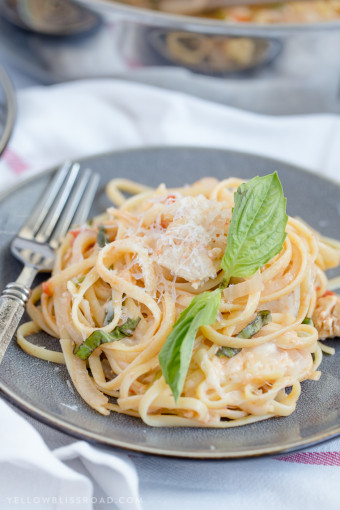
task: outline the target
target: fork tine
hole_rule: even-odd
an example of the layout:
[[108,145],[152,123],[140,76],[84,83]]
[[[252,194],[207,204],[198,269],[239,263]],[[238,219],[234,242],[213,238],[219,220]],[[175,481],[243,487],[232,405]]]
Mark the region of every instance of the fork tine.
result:
[[25,224],[20,230],[18,234],[21,237],[31,239],[41,226],[48,212],[63,184],[66,176],[71,166],[71,162],[65,162],[59,169],[49,184],[43,197],[38,203]]
[[[67,231],[74,222],[74,217],[79,215],[78,209],[84,207],[84,204],[89,204],[90,208],[93,198],[93,192],[91,197],[88,196],[88,188],[93,186],[93,182],[95,185],[94,193],[98,183],[98,175],[92,175],[91,170],[86,170],[79,181],[75,186],[64,210],[49,241],[50,246],[55,249],[58,245],[61,238],[63,238]],[[85,217],[82,216],[82,223],[87,219],[88,209]]]
[[92,174],[91,178],[89,182],[82,200],[79,205],[73,219],[72,224],[75,225],[80,225],[84,223],[87,219],[95,196],[98,186],[100,178],[98,174]]
[[80,165],[78,163],[74,163],[69,171],[63,187],[57,195],[55,200],[50,209],[44,221],[35,236],[35,240],[39,242],[43,243],[47,242],[51,235],[58,221],[62,211],[69,197],[75,181],[80,169]]

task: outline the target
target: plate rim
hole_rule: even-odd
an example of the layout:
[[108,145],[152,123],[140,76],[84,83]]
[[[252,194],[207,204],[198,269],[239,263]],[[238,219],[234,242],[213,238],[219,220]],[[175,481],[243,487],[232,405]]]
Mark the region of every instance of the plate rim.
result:
[[[240,452],[221,452],[215,451],[200,453],[194,451],[184,452],[158,448],[136,445],[118,440],[113,440],[109,438],[104,439],[101,435],[88,431],[79,426],[75,426],[55,417],[53,417],[48,413],[36,409],[3,385],[0,380],[0,396],[3,394],[8,402],[38,421],[60,432],[65,433],[75,438],[84,440],[99,445],[112,448],[120,448],[127,451],[163,457],[197,460],[240,460],[291,453],[325,442],[339,436],[340,432],[340,424],[335,430],[330,433],[323,433],[313,436],[314,440],[307,439],[300,441],[293,441],[284,448],[277,446],[275,447],[271,446],[254,449],[249,453],[248,451]],[[276,417],[279,419],[285,417]]]
[[3,66],[0,66],[0,82],[3,88],[5,98],[7,105],[7,114],[5,123],[2,135],[0,137],[0,157],[6,148],[9,140],[12,134],[17,113],[17,107],[14,90],[12,83],[10,79]]
[[[111,448],[119,448],[128,451],[165,457],[196,460],[238,460],[284,454],[297,451],[332,439],[340,435],[340,423],[328,431],[320,432],[301,440],[288,442],[285,446],[271,446],[255,448],[249,451],[239,452],[225,452],[215,451],[200,453],[194,451],[184,452],[139,445],[132,445],[127,442],[104,437],[94,432],[88,431],[81,426],[76,426],[50,414],[27,402],[13,391],[0,379],[0,395],[13,405],[33,418],[50,427],[73,437]],[[255,159],[264,159],[270,162],[283,164],[305,174],[311,175],[335,185],[340,193],[340,183],[328,176],[324,176],[318,172],[314,172],[306,168],[282,160],[256,154],[250,152],[211,147],[151,145],[146,147],[136,147],[118,150],[107,151],[73,160],[84,165],[90,160],[107,156],[112,156],[134,152],[148,152],[165,150],[170,151],[182,150],[187,151],[219,152],[227,155],[248,156]],[[0,194],[0,202],[27,184],[55,172],[59,165],[57,165],[27,177],[12,185]]]

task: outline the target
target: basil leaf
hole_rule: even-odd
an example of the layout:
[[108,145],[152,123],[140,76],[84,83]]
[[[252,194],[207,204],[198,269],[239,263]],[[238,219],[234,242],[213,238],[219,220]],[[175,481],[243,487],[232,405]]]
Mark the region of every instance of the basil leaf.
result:
[[219,357],[226,357],[231,358],[240,352],[241,349],[232,348],[228,347],[220,347],[216,353],[216,356]]
[[97,241],[98,244],[102,249],[105,245],[110,243],[110,239],[107,236],[105,227],[102,225],[101,224],[98,228]]
[[279,178],[276,172],[262,177],[256,177],[247,182],[240,185],[235,195],[235,204],[228,232],[226,249],[220,266],[225,272],[225,283],[227,284],[232,276],[237,277],[249,277],[281,251],[286,236],[285,229],[288,218],[286,214],[286,201]]
[[271,314],[269,310],[262,310],[257,314],[256,318],[243,329],[238,333],[237,338],[249,339],[257,333],[259,332],[262,327],[270,323],[272,319]]
[[215,322],[221,299],[221,290],[218,289],[212,292],[205,292],[194,297],[189,306],[181,313],[170,334],[167,338],[159,354],[159,361],[165,380],[170,387],[176,402],[177,402],[183,388],[190,362],[195,338],[198,330],[200,326],[207,325]]
[[73,353],[79,357],[80,359],[87,360],[94,350],[101,345],[105,343],[109,343],[115,341],[120,340],[126,337],[132,336],[133,333],[141,319],[139,317],[135,319],[129,318],[125,323],[121,325],[116,327],[111,333],[106,333],[105,331],[99,330],[94,331],[83,343],[75,347]]

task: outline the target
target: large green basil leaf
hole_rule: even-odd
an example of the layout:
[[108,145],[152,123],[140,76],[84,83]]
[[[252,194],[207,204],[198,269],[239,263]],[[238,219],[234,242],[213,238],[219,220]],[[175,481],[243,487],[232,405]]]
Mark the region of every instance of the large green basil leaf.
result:
[[159,354],[159,361],[165,380],[170,387],[174,396],[176,402],[181,394],[191,359],[194,341],[198,330],[200,326],[211,324],[215,322],[221,299],[221,290],[218,289],[212,292],[205,292],[194,297],[190,304],[180,315],[173,329],[163,346]]
[[227,246],[221,264],[225,272],[225,282],[228,283],[231,277],[249,277],[281,251],[286,235],[285,230],[288,218],[286,212],[286,200],[284,196],[281,183],[276,172],[262,177],[256,177],[240,186],[235,194],[235,204],[227,237]]

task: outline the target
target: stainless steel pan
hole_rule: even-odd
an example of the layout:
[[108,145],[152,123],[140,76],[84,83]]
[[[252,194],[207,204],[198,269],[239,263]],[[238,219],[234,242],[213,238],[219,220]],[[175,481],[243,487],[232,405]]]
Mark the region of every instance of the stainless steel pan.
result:
[[[81,35],[52,37],[39,34],[35,23],[30,32],[17,31],[0,21],[0,43],[16,64],[49,82],[56,82],[71,79],[95,77],[117,77],[151,84],[165,88],[186,92],[207,99],[253,111],[270,114],[288,114],[326,112],[340,112],[339,86],[340,82],[340,21],[312,24],[263,25],[246,23],[234,24],[207,18],[174,15],[134,7],[110,0],[78,0],[78,4],[95,13],[94,19],[102,19],[96,29]],[[39,0],[53,3],[55,8],[58,1],[62,2],[63,14],[67,0]],[[15,2],[25,2],[28,9],[34,0],[15,0]],[[203,58],[195,59],[195,52],[203,52]],[[3,0],[0,7],[9,2],[13,5],[14,0]],[[46,33],[52,33],[50,25]],[[33,20],[33,15],[25,18],[29,19]]]
[[86,5],[97,12],[118,15],[125,19],[133,20],[144,25],[163,27],[209,34],[220,34],[251,36],[279,36],[288,35],[294,33],[308,33],[319,31],[340,30],[340,20],[328,22],[314,23],[275,24],[235,23],[231,24],[222,20],[200,17],[179,15],[135,7],[119,2],[112,0],[78,0],[78,2]]

